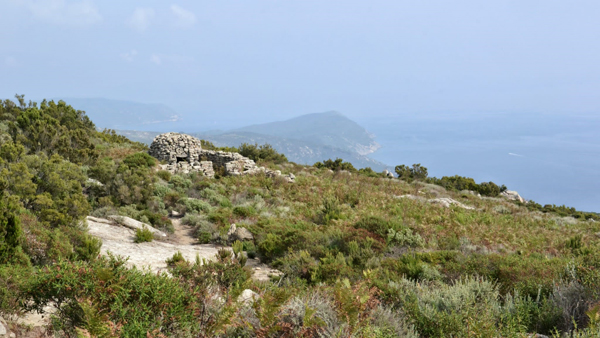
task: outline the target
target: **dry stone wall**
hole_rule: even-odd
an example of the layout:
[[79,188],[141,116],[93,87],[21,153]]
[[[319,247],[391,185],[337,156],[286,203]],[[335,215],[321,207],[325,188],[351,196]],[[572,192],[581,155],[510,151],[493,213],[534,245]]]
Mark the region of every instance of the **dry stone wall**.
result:
[[167,162],[167,164],[160,165],[162,169],[174,173],[202,172],[205,176],[214,177],[215,173],[215,169],[223,168],[226,174],[235,176],[249,174],[264,173],[270,177],[281,176],[289,182],[293,182],[295,178],[293,174],[283,175],[277,170],[272,170],[257,166],[254,161],[238,153],[208,150],[202,149],[200,140],[191,136],[183,134],[170,132],[156,136],[151,145],[148,153],[159,160]]

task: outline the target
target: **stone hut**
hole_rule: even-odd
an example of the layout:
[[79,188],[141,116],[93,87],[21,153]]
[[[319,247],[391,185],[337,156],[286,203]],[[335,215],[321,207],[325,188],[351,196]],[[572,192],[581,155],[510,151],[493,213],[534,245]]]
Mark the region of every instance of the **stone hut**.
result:
[[[151,145],[148,153],[159,160],[168,163],[161,165],[163,169],[175,173],[188,173],[194,171],[201,172],[206,176],[213,177],[215,170],[223,170],[228,175],[236,175],[253,174],[262,172],[269,176],[280,176],[281,172],[277,170],[272,170],[257,166],[254,161],[238,153],[207,150],[202,149],[200,140],[188,135],[170,132],[156,136]],[[293,174],[283,176],[288,182],[293,182],[295,178]]]

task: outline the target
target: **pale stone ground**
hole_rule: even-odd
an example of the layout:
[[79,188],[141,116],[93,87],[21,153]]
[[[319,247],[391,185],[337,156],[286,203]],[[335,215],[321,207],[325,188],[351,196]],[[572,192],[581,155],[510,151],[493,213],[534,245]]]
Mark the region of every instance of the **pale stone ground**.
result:
[[103,243],[101,249],[101,254],[105,255],[109,252],[118,256],[129,257],[128,262],[129,266],[135,266],[140,269],[148,268],[153,272],[167,271],[166,259],[170,258],[179,251],[186,260],[194,262],[197,256],[201,259],[214,259],[218,251],[218,247],[212,244],[194,245],[195,240],[190,236],[185,234],[186,230],[181,228],[183,227],[177,219],[176,221],[177,225],[175,235],[173,239],[177,243],[168,243],[155,240],[151,242],[139,243],[134,243],[135,235],[135,231],[125,227],[107,222],[98,222],[88,218],[87,221],[89,234],[101,239]]
[[[192,228],[181,224],[180,218],[171,218],[175,230],[174,234],[169,236],[163,241],[155,241],[143,243],[134,243],[135,231],[104,219],[100,219],[88,217],[87,221],[89,234],[102,239],[103,243],[100,254],[106,255],[108,251],[117,256],[129,257],[128,264],[141,269],[149,269],[153,272],[167,271],[166,260],[179,251],[187,261],[194,262],[197,256],[201,259],[214,260],[220,247],[212,244],[198,244],[192,233]],[[260,281],[268,281],[270,275],[281,275],[280,271],[270,268],[256,259],[248,259],[246,266],[250,267],[253,271],[253,279]],[[225,248],[231,250],[230,246]]]
[[[128,257],[128,264],[139,269],[147,269],[153,273],[167,271],[166,259],[171,258],[176,252],[180,251],[186,260],[194,262],[197,256],[201,259],[214,260],[220,247],[212,244],[198,244],[192,233],[192,228],[181,224],[180,218],[171,218],[175,230],[174,234],[165,237],[157,236],[160,240],[143,243],[134,243],[135,231],[110,220],[91,217],[87,217],[88,233],[102,240],[101,254],[106,255],[109,251],[114,255]],[[57,310],[49,306],[43,314],[29,313],[15,320],[16,322],[34,329],[41,329],[49,324],[49,315]],[[269,281],[271,275],[282,275],[280,271],[270,268],[256,259],[248,259],[246,266],[252,269],[253,273],[252,279],[259,281]],[[231,250],[230,246],[225,248]]]

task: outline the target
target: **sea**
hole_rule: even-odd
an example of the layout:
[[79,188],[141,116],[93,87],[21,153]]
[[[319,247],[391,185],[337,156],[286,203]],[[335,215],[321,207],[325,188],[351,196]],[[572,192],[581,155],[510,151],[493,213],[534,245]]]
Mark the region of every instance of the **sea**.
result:
[[369,156],[390,166],[419,163],[428,168],[429,175],[438,177],[457,175],[472,177],[478,182],[492,181],[499,185],[504,184],[511,190],[516,190],[524,198],[542,204],[566,205],[583,211],[600,212],[600,114],[554,114],[532,113],[528,114],[502,113],[476,114],[448,114],[411,115],[393,115],[376,118],[354,118],[373,135],[382,148]]

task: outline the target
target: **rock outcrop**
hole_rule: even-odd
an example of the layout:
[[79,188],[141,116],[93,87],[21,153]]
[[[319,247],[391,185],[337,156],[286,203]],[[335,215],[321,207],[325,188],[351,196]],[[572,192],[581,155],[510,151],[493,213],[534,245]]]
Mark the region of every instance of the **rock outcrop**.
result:
[[105,255],[109,252],[117,256],[128,257],[127,265],[131,266],[135,266],[140,269],[148,268],[153,272],[157,272],[168,271],[166,259],[171,258],[175,253],[180,252],[186,260],[193,262],[196,258],[213,260],[219,249],[213,245],[179,245],[157,241],[139,243],[135,243],[135,231],[129,227],[116,224],[110,220],[88,216],[87,221],[89,234],[102,240],[101,254]]
[[243,241],[253,241],[254,239],[252,233],[245,228],[243,227],[238,227],[234,224],[231,224],[230,228],[228,231],[228,240],[231,242],[235,242],[236,240]]
[[[170,243],[158,241],[135,243],[135,231],[128,227],[117,224],[111,220],[88,216],[87,221],[89,234],[102,240],[101,254],[106,255],[110,252],[111,254],[128,258],[127,266],[135,266],[139,269],[150,269],[153,273],[169,271],[166,260],[172,257],[177,252],[181,253],[186,260],[194,262],[197,256],[200,260],[215,260],[218,252],[223,247],[212,244],[182,244],[187,241],[181,241],[177,243]],[[273,269],[256,259],[247,259],[246,266],[253,271],[252,278],[258,281],[269,281],[272,276],[281,276],[283,272]],[[231,247],[224,248],[232,251]]]
[[518,201],[522,203],[524,203],[526,202],[524,198],[521,197],[517,191],[505,190],[500,195],[505,198],[509,200]]
[[475,208],[464,204],[451,198],[446,197],[430,199],[425,198],[420,196],[410,195],[403,195],[399,196],[394,196],[395,198],[404,199],[404,198],[414,200],[425,202],[425,201],[429,203],[442,206],[448,208],[453,205],[468,210],[475,210]]
[[[113,215],[107,216],[107,218],[121,225],[134,230],[141,230],[145,228],[152,232],[156,236],[166,237],[165,233],[159,230],[158,230],[147,224],[125,216]],[[93,221],[102,223],[104,221],[101,219],[97,219],[88,215],[88,221],[92,220]]]
[[167,162],[167,164],[161,165],[161,168],[173,173],[179,173],[202,172],[204,176],[213,177],[215,174],[215,170],[222,170],[227,175],[235,176],[249,174],[264,173],[270,177],[275,177],[280,176],[285,180],[291,183],[295,178],[293,174],[286,175],[282,175],[280,171],[257,166],[254,161],[238,153],[208,150],[202,149],[200,140],[188,135],[170,132],[170,133],[161,134],[155,137],[150,147],[149,154],[161,161]]
[[237,298],[237,302],[242,303],[246,305],[250,305],[260,298],[260,296],[255,292],[249,289],[245,289]]
[[431,199],[427,201],[432,204],[436,204],[440,205],[444,207],[450,207],[451,205],[455,205],[461,208],[469,210],[473,210],[476,208],[469,206],[468,206],[451,198],[450,198],[444,197],[446,198],[441,198]]

